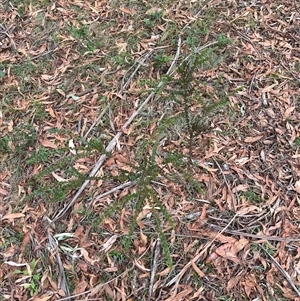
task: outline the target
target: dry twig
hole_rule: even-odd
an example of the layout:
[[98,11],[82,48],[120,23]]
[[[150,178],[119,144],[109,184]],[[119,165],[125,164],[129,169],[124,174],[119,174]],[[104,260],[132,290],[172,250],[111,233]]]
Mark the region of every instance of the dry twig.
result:
[[55,253],[56,261],[58,265],[60,278],[61,278],[59,282],[61,288],[67,296],[71,295],[68,287],[65,273],[62,261],[60,257],[60,256],[57,243],[55,241],[49,231],[49,229],[48,228],[47,233],[48,240],[50,247],[50,252],[54,252]]
[[153,257],[151,273],[149,288],[149,290],[148,301],[150,301],[152,296],[154,283],[155,279],[155,277],[158,265],[158,256],[160,252],[160,239],[158,238],[155,244],[154,248]]
[[132,186],[136,184],[136,183],[134,180],[133,182],[129,181],[130,182],[127,182],[117,186],[106,192],[94,197],[90,202],[88,205],[89,208],[92,204],[94,202],[108,195],[117,191],[125,188],[128,187]]

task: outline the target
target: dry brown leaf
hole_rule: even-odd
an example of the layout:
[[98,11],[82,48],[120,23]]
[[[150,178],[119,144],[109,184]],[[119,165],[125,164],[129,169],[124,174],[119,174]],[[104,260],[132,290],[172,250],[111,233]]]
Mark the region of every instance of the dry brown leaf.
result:
[[171,269],[169,268],[167,268],[162,271],[157,273],[157,275],[161,276],[165,276],[169,274]]
[[193,288],[191,286],[187,285],[181,285],[181,287],[182,291],[177,294],[174,295],[174,293],[171,297],[171,298],[166,299],[166,301],[174,301],[187,300],[186,298],[193,290]]
[[101,251],[105,252],[109,252],[108,251],[116,241],[118,237],[118,235],[114,235],[108,239],[103,245],[102,243],[101,250]]
[[206,258],[205,263],[211,263],[215,261],[219,256],[216,252],[213,252]]
[[22,259],[24,251],[26,247],[27,246],[29,245],[31,237],[30,235],[31,235],[30,231],[26,231],[23,236],[22,242],[20,248],[21,253],[20,256]]
[[0,195],[4,196],[8,195],[9,191],[10,190],[5,190],[0,187]]
[[40,48],[36,51],[32,51],[34,50],[29,51],[29,53],[35,56],[39,54],[41,54],[45,51],[47,47],[47,43],[43,43],[42,47],[41,45]]
[[142,245],[144,248],[147,244],[147,236],[143,234],[142,229],[140,229],[140,239],[142,243]]
[[134,260],[136,266],[141,270],[145,272],[150,272],[151,270],[145,267],[143,262],[139,260],[134,259],[136,260]]
[[147,15],[151,15],[157,13],[161,13],[159,12],[163,11],[163,9],[158,7],[153,7],[149,9],[144,13]]
[[227,288],[226,286],[228,292],[230,292],[232,289],[233,288],[238,284],[243,276],[243,274],[240,274],[234,277],[230,277],[232,278],[228,281],[227,286]]
[[248,143],[252,143],[257,141],[261,139],[262,138],[263,138],[262,134],[261,136],[251,137],[246,137],[244,140],[244,142]]
[[109,267],[102,270],[106,272],[109,273],[113,273],[118,271],[118,267],[116,266],[112,267]]
[[244,287],[246,294],[248,297],[249,299],[250,295],[255,288],[257,284],[256,281],[255,276],[250,274],[250,275],[248,274],[242,282],[242,284]]
[[14,126],[13,120],[10,120],[8,124],[7,129],[9,133],[13,132]]
[[59,182],[67,182],[70,180],[66,179],[65,179],[58,175],[54,172],[51,173],[54,178]]
[[247,239],[243,238],[240,239],[240,240],[233,244],[234,245],[230,248],[230,252],[235,255],[237,255],[237,253],[241,251],[249,242]]
[[95,264],[95,262],[99,261],[97,260],[93,260],[90,258],[88,253],[85,249],[81,248],[80,247],[80,251],[86,261],[93,265]]
[[283,118],[284,121],[290,117],[292,112],[295,110],[295,107],[291,106],[289,107],[288,107],[284,113]]
[[23,213],[9,213],[11,214],[7,214],[2,217],[2,220],[11,219],[21,218],[25,216]]
[[116,227],[115,221],[109,218],[107,218],[104,222],[104,224],[109,226],[111,230],[113,230],[114,231]]
[[51,75],[46,74],[42,74],[41,77],[43,80],[49,81],[53,79],[53,76]]
[[56,118],[56,116],[52,107],[49,107],[47,110],[52,118]]
[[3,252],[1,252],[1,254],[4,258],[6,260],[14,255],[16,251],[16,246],[14,245],[9,247]]
[[232,190],[233,194],[234,193],[241,191],[247,191],[249,187],[249,185],[247,184],[242,184],[235,186]]
[[203,296],[203,292],[205,288],[203,287],[205,286],[201,286],[199,289],[198,288],[196,292],[194,292],[194,293],[190,300],[201,300],[200,297],[202,294]]
[[114,292],[109,284],[105,284],[104,287],[104,289],[106,293],[110,298],[111,299],[113,300],[114,298]]
[[88,286],[88,283],[86,281],[82,281],[78,283],[77,283],[73,294],[79,294],[85,291]]
[[240,209],[235,213],[238,215],[243,215],[247,214],[251,212],[257,212],[255,213],[262,212],[262,209],[256,206],[252,205],[249,206],[246,206]]
[[264,93],[272,91],[274,87],[278,86],[278,84],[276,83],[274,84],[273,84],[264,88],[260,90],[260,93]]
[[52,294],[51,293],[47,293],[45,294],[41,295],[43,296],[35,297],[31,300],[33,301],[46,301],[51,299],[52,298]]
[[126,52],[127,50],[128,43],[126,42],[116,42],[116,45],[118,49],[118,52],[119,54],[123,52]]
[[131,15],[135,13],[135,10],[126,8],[125,7],[121,7],[120,10],[121,11],[126,14],[127,14]]
[[56,145],[52,142],[46,139],[39,139],[39,141],[42,145],[43,146],[46,148],[48,148],[57,149],[57,145]]
[[143,222],[141,221],[151,212],[151,208],[150,210],[149,206],[145,206],[139,214],[137,215],[136,220],[137,223],[140,228],[143,229],[145,226]]
[[294,187],[295,185],[295,190],[299,195],[300,193],[300,180],[296,181]]

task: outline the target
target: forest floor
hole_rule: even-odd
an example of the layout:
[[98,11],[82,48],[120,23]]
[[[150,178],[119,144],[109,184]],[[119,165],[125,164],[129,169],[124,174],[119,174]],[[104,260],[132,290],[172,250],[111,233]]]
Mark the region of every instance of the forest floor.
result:
[[2,0],[0,7],[0,300],[147,300],[229,300],[300,300],[300,97],[300,6],[297,0],[226,1],[212,0],[194,1],[152,0],[146,1]]

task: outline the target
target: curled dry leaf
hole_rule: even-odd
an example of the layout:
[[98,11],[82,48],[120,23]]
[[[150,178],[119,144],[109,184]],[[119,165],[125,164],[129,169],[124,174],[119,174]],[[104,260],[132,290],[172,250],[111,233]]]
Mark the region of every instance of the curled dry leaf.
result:
[[96,264],[94,263],[98,261],[96,260],[92,260],[89,256],[88,252],[83,248],[80,248],[80,251],[86,261],[93,265]]
[[107,252],[112,246],[116,241],[118,237],[118,235],[114,235],[106,241],[101,247],[101,251]]
[[243,215],[247,214],[251,212],[261,212],[262,210],[262,209],[256,206],[252,205],[249,206],[245,207],[244,207],[237,211],[236,214],[239,215]]
[[142,231],[141,229],[140,234],[140,239],[142,243],[142,247],[143,245],[145,247],[147,244],[147,237]]
[[137,260],[136,258],[134,261],[136,266],[141,270],[145,272],[150,272],[151,270],[145,267],[143,263],[142,262]]
[[144,222],[143,224],[142,219],[146,217],[151,211],[151,209],[147,206],[146,205],[143,209],[138,215],[136,219],[136,221],[139,227],[142,229],[145,227]]

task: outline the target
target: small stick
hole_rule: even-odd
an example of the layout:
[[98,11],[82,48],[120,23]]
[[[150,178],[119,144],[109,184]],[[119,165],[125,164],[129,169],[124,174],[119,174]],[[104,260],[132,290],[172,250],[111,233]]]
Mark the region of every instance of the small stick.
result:
[[121,95],[125,89],[127,89],[128,86],[136,73],[139,69],[144,63],[149,56],[153,53],[154,49],[153,49],[149,51],[143,58],[138,61],[138,65],[137,66],[128,79],[126,83],[122,86],[121,91],[117,94],[120,94]]
[[66,277],[62,261],[60,257],[57,243],[55,241],[51,235],[48,228],[47,233],[48,241],[51,248],[50,253],[51,251],[55,252],[56,261],[58,265],[59,269],[60,277],[61,277],[59,285],[61,289],[62,289],[67,296],[70,296],[70,292],[68,287],[67,284]]
[[92,204],[93,202],[98,200],[106,196],[119,190],[123,189],[127,187],[132,186],[136,184],[136,181],[131,182],[130,180],[129,182],[127,182],[115,187],[108,191],[97,196],[92,199],[88,205],[88,209]]
[[83,137],[84,139],[88,139],[87,138],[91,131],[100,121],[106,112],[109,106],[108,104],[100,114],[98,117],[88,130]]
[[160,252],[160,239],[158,238],[155,244],[154,248],[152,265],[150,281],[149,288],[148,301],[151,301],[152,293],[153,293],[153,289],[155,278],[156,273],[158,265],[158,256]]
[[[226,185],[228,189],[231,194],[231,200],[232,206],[234,210],[235,213],[236,211],[235,200],[234,195],[230,187],[222,169],[216,159],[212,157],[213,161],[215,162],[219,169],[224,179]],[[237,195],[237,200],[238,200],[238,196]],[[235,193],[237,194],[237,192]]]

